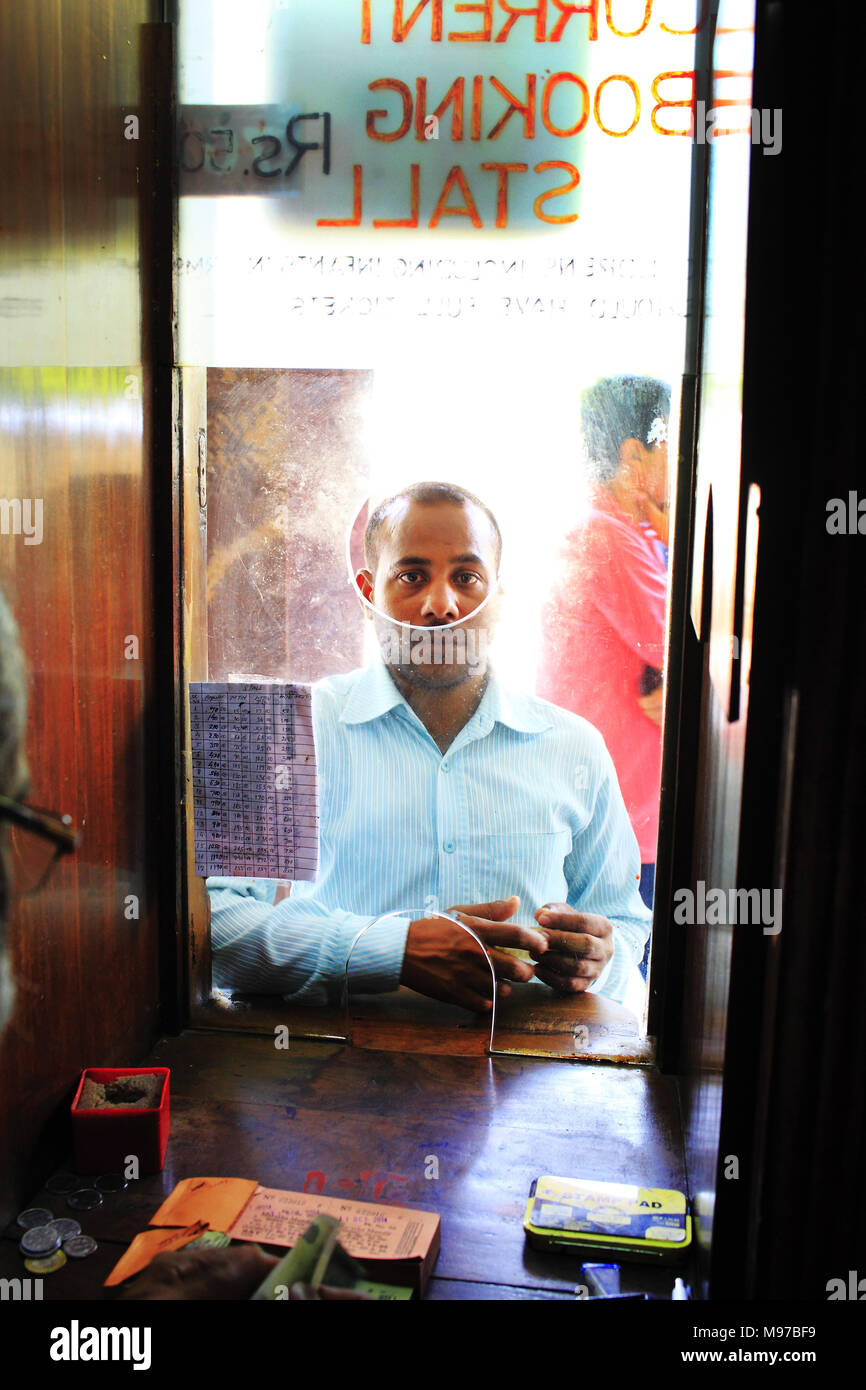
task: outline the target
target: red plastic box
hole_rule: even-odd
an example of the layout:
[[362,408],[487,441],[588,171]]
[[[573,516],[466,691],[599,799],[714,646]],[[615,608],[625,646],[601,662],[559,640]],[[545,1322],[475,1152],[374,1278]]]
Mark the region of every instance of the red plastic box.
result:
[[[131,1155],[137,1156],[140,1176],[160,1171],[163,1167],[170,1126],[169,1082],[170,1069],[156,1066],[133,1068],[92,1068],[83,1070],[71,1109],[76,1170],[83,1174],[123,1173]],[[155,1109],[120,1107],[108,1110],[80,1109],[79,1101],[84,1081],[88,1079],[104,1084],[122,1077],[148,1074],[162,1076],[163,1083],[159,1107]]]

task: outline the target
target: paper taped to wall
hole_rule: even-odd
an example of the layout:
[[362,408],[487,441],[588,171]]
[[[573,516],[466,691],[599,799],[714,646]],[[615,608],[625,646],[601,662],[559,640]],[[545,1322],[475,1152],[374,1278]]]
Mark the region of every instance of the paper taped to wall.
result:
[[195,874],[301,880],[315,880],[318,860],[318,800],[310,686],[296,684],[196,682],[189,685],[194,804]]

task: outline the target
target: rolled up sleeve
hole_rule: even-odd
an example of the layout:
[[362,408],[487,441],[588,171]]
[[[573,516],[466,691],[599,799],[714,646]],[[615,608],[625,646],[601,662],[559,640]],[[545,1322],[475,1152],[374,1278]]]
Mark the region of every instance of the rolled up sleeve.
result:
[[[388,992],[399,987],[409,923],[408,913],[383,919],[355,914],[292,895],[275,905],[276,881],[210,877],[205,881],[210,899],[214,986],[225,990],[283,994],[287,1000],[319,1005],[340,1000],[348,958],[351,988],[358,992]],[[370,927],[351,950],[354,941],[365,927]]]

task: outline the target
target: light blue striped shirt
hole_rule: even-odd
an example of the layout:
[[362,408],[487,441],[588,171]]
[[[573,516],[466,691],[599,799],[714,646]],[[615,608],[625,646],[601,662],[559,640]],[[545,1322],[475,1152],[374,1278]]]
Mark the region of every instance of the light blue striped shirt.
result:
[[214,984],[222,989],[283,994],[295,1001],[320,1004],[339,997],[349,948],[357,932],[384,912],[404,911],[406,915],[371,928],[354,949],[350,969],[353,991],[374,992],[398,988],[409,922],[429,911],[520,896],[521,904],[512,921],[534,926],[534,912],[546,902],[565,902],[581,911],[602,915],[614,923],[614,956],[591,989],[621,1002],[631,969],[641,959],[652,919],[639,894],[640,859],[612,762],[599,733],[583,719],[538,698],[506,692],[492,672],[479,707],[444,755],[394,684],[384,664],[378,661],[365,669],[323,680],[313,687],[313,715],[319,779],[320,856],[317,882],[293,882],[290,896],[274,906],[275,880],[209,877]]

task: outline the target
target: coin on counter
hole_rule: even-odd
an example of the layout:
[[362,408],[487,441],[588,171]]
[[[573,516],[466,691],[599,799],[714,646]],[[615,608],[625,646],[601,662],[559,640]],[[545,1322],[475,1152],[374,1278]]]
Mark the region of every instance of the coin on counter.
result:
[[46,1190],[54,1194],[65,1195],[80,1190],[85,1184],[81,1177],[67,1172],[61,1172],[50,1177],[45,1184]]
[[83,1211],[90,1210],[102,1204],[102,1194],[94,1188],[87,1188],[74,1193],[67,1197],[67,1205],[70,1209]]
[[43,1226],[50,1222],[54,1219],[53,1213],[45,1209],[33,1208],[22,1211],[17,1218],[17,1226],[27,1229]]
[[65,1241],[62,1248],[68,1256],[77,1259],[85,1258],[93,1253],[98,1247],[96,1240],[85,1234],[79,1234]]
[[95,1188],[104,1193],[116,1192],[125,1190],[128,1184],[126,1178],[121,1174],[110,1173],[97,1177],[94,1184]]
[[76,1221],[70,1218],[57,1218],[48,1223],[48,1228],[55,1230],[63,1242],[64,1241],[81,1233],[81,1225]]
[[24,1261],[26,1269],[31,1272],[37,1274],[47,1274],[55,1272],[67,1264],[67,1258],[61,1249],[46,1258],[29,1258]]
[[55,1252],[61,1246],[61,1236],[50,1226],[29,1227],[19,1241],[19,1251],[27,1257],[45,1257]]

